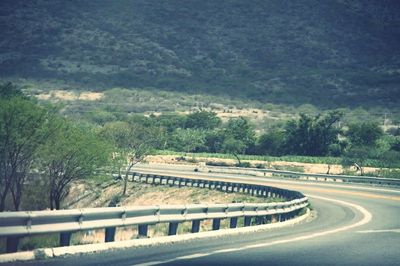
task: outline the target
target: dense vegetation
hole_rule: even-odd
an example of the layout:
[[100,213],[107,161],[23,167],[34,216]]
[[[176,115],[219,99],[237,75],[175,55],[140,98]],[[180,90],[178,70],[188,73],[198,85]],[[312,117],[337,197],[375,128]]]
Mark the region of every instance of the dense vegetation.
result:
[[2,41],[0,45],[0,76],[5,80],[24,78],[39,81],[52,81],[65,87],[101,90],[115,86],[153,90],[170,90],[193,93],[206,93],[259,101],[265,103],[313,104],[320,108],[380,106],[395,109],[399,105],[400,25],[399,15],[400,2],[395,0],[368,1],[356,0],[343,0],[321,1],[316,0],[294,1],[285,0],[251,1],[234,0],[230,1],[178,1],[130,0],[112,1],[53,1],[37,0],[31,1],[3,0],[0,4],[0,18]]
[[400,160],[400,130],[384,132],[380,125],[372,121],[342,123],[343,114],[340,110],[327,112],[314,116],[303,114],[299,117],[277,125],[262,134],[256,133],[254,126],[248,119],[242,117],[230,119],[224,122],[212,112],[202,110],[188,114],[165,114],[148,116],[127,114],[104,120],[93,119],[93,116],[72,119],[62,116],[62,110],[51,105],[40,104],[35,100],[26,96],[17,88],[11,84],[2,84],[0,90],[0,211],[11,210],[44,208],[36,204],[38,196],[47,198],[47,207],[59,209],[72,181],[95,175],[100,175],[102,171],[117,173],[125,180],[121,195],[125,197],[127,176],[127,172],[147,155],[156,150],[171,151],[188,153],[229,154],[236,158],[238,167],[249,165],[241,161],[243,155],[274,156],[306,156],[329,163],[340,163],[344,166],[356,166],[362,175],[364,166],[373,166],[382,168],[381,174],[385,176],[397,176]]
[[108,157],[108,145],[95,134],[94,130],[65,119],[55,113],[55,108],[39,106],[32,100],[23,96],[21,92],[11,85],[1,86],[0,94],[0,211],[12,209],[19,211],[24,200],[26,209],[36,209],[35,202],[46,197],[48,203],[46,207],[59,209],[61,202],[67,194],[71,181],[92,175],[96,169],[105,163]]

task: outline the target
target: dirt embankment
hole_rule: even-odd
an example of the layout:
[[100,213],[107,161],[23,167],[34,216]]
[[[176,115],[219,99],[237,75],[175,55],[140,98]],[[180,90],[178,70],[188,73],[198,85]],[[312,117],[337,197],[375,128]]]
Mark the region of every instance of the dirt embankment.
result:
[[[167,205],[220,203],[243,202],[266,202],[265,198],[254,197],[239,193],[226,193],[213,190],[187,187],[183,189],[161,185],[151,185],[132,182],[128,183],[127,196],[120,197],[123,185],[123,181],[92,182],[84,181],[80,181],[74,183],[64,203],[64,208],[77,208],[106,207],[110,205],[110,202],[119,202],[118,205],[125,206],[138,206]],[[104,230],[90,230],[88,231],[74,234],[73,244],[100,243],[104,241]],[[116,240],[119,241],[137,238],[138,233],[136,226],[128,226],[117,229]],[[168,224],[158,224],[149,227],[149,237],[165,235],[168,229]],[[190,231],[191,227],[191,222],[186,223],[182,223],[179,227],[178,233],[185,233]],[[208,220],[201,223],[201,230],[206,231],[211,230],[212,220]],[[228,221],[223,221],[222,226],[228,227]]]
[[[340,165],[335,165],[307,163],[292,162],[280,161],[269,162],[256,160],[242,160],[242,162],[249,162],[253,168],[254,167],[262,165],[266,168],[270,168],[280,170],[296,171],[300,172],[320,174],[325,174],[329,171],[330,174],[343,174],[345,169]],[[171,155],[155,155],[146,157],[146,162],[152,163],[179,164],[189,164],[198,165],[206,163],[223,163],[230,166],[234,166],[237,162],[236,160],[232,159],[210,158],[200,157],[191,158],[193,157],[184,157],[183,160],[181,156]],[[368,167],[364,167],[365,173],[373,173],[379,169],[376,168]],[[356,175],[355,168],[350,168],[350,171],[353,171]]]
[[61,90],[54,90],[36,95],[36,97],[40,100],[49,100],[58,101],[56,100],[69,101],[79,100],[88,101],[96,101],[102,99],[104,95],[103,93],[95,92],[77,92]]

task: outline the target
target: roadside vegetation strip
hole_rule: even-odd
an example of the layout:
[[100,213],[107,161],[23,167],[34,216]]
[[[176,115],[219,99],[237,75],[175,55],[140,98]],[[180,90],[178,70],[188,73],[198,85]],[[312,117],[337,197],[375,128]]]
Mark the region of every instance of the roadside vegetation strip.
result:
[[[258,160],[267,162],[282,161],[292,162],[309,163],[316,163],[337,164],[341,164],[341,157],[325,157],[303,156],[282,156],[278,157],[274,156],[250,155],[240,155],[241,160]],[[153,155],[174,155],[183,157],[192,158],[196,159],[196,157],[203,158],[212,158],[227,159],[231,159],[235,160],[236,158],[234,155],[222,153],[189,153],[172,151],[164,150],[158,150],[153,153]],[[376,162],[370,161],[371,165]]]

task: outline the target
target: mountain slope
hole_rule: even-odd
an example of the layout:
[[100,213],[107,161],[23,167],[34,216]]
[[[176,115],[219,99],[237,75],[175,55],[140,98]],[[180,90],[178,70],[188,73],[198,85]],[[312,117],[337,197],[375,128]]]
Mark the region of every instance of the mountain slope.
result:
[[208,93],[254,99],[264,102],[299,104],[308,102],[324,107],[369,105],[396,106],[400,100],[400,26],[400,2],[395,0],[370,1],[354,0],[319,1],[315,0],[293,1],[286,0],[250,1],[210,1],[179,0],[159,1],[152,0],[116,1],[47,1],[41,0],[29,1],[3,0],[0,4],[0,19],[2,40],[0,44],[0,74],[2,78],[19,77],[34,79],[60,79],[76,86],[104,88],[111,86],[139,87]]

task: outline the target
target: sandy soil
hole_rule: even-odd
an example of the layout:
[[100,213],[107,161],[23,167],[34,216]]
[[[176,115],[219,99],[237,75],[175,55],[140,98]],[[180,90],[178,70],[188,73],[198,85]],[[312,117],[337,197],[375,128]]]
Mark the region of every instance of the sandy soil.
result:
[[[309,163],[289,162],[281,161],[269,162],[254,160],[249,161],[243,160],[243,162],[250,162],[253,167],[258,165],[262,165],[267,168],[272,168],[284,170],[292,170],[293,167],[295,172],[297,168],[298,169],[303,169],[303,171],[307,173],[326,174],[328,170],[328,164],[313,164]],[[194,159],[191,157],[187,157],[185,161],[179,160],[179,156],[171,155],[157,155],[155,156],[150,156],[146,157],[146,161],[150,163],[182,164],[187,164],[189,160]],[[195,164],[201,164],[207,162],[223,162],[229,165],[233,166],[237,161],[233,159],[207,158],[197,157],[195,158],[196,162]],[[343,167],[340,165],[330,165],[330,174],[343,174]],[[377,168],[365,167],[364,169],[365,173],[372,173],[378,170]],[[351,168],[350,170],[356,170]]]
[[[154,186],[146,184],[136,183],[130,182],[128,185],[127,196],[123,198],[120,203],[121,206],[144,206],[173,204],[177,205],[184,204],[213,203],[248,202],[265,202],[265,199],[261,198],[247,196],[239,193],[225,193],[212,190],[196,188],[190,188],[180,189],[175,187],[163,186]],[[74,183],[67,198],[66,198],[64,207],[73,208],[106,207],[115,195],[120,195],[122,188],[122,181],[111,181],[100,184],[96,184],[92,182],[79,181]],[[104,241],[104,230],[91,230],[74,234],[73,243],[77,244],[94,243],[100,243]],[[136,238],[138,234],[136,226],[130,226],[117,229],[116,237],[117,241],[132,239]],[[149,227],[149,237],[165,235],[168,229],[168,224],[158,224]],[[184,223],[180,225],[178,233],[188,232],[191,227],[191,223]],[[210,230],[212,221],[208,220],[201,223],[201,230]],[[88,196],[76,202],[81,196],[86,194]],[[222,226],[228,226],[228,221],[224,221]]]
[[93,92],[84,92],[76,93],[71,91],[57,90],[53,90],[46,93],[38,94],[36,97],[41,100],[55,100],[72,101],[77,100],[90,101],[94,101],[102,99],[105,95],[103,93]]

